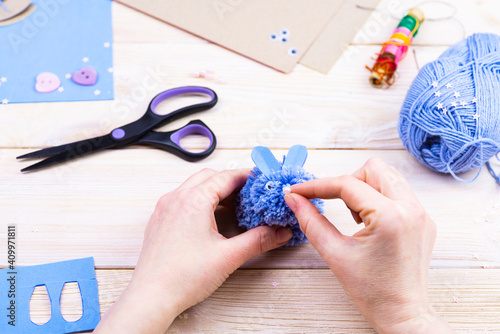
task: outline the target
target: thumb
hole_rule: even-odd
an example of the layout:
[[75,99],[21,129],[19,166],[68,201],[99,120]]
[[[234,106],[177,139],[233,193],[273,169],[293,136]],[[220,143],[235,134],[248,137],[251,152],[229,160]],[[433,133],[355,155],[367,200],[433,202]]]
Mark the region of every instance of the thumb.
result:
[[308,199],[300,195],[293,193],[285,195],[285,200],[287,204],[294,213],[300,225],[300,228],[314,247],[323,258],[329,257],[333,254],[339,254],[336,250],[343,242],[343,236],[338,230],[325,216],[321,214],[317,207]]
[[283,245],[291,238],[293,234],[290,228],[263,225],[249,230],[243,233],[226,240],[225,240],[236,262],[238,267],[240,266],[248,260],[256,256]]

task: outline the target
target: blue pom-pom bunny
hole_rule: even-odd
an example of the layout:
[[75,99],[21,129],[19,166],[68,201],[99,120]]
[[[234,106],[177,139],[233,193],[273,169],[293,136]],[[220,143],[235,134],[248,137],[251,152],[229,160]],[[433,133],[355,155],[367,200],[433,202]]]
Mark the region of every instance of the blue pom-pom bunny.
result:
[[[240,226],[249,229],[262,225],[279,226],[288,226],[293,230],[293,236],[285,246],[297,245],[307,241],[305,236],[300,229],[297,219],[284,200],[284,190],[292,185],[315,179],[315,176],[305,171],[303,167],[307,157],[307,150],[305,146],[297,145],[291,147],[281,164],[267,147],[258,146],[253,149],[251,157],[256,166],[251,172],[246,183],[239,193],[236,198],[236,213]],[[323,201],[319,199],[312,199],[311,201],[323,214]]]

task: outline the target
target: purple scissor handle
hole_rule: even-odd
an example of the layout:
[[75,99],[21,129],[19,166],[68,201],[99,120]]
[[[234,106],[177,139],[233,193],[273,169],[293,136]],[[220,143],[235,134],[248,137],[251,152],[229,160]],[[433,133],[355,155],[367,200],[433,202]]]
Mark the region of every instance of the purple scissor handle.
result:
[[[216,145],[216,140],[215,136],[209,127],[200,120],[193,120],[181,128],[170,132],[159,132],[153,131],[138,139],[137,144],[149,145],[172,153],[187,161],[194,162],[209,156],[215,149]],[[191,152],[184,149],[180,146],[180,140],[185,137],[194,134],[201,135],[206,137],[210,140],[210,144],[203,152]]]
[[[195,120],[180,128],[169,132],[155,132],[154,129],[185,116],[212,108],[216,104],[218,99],[216,93],[209,88],[196,86],[186,86],[168,90],[160,93],[152,99],[145,114],[139,119],[131,123],[115,129],[110,134],[94,138],[48,148],[33,152],[17,157],[19,159],[51,156],[21,171],[27,171],[45,167],[69,160],[101,150],[111,148],[122,148],[133,145],[150,145],[170,152],[187,161],[198,161],[210,155],[216,147],[216,137],[209,127],[200,120]],[[201,94],[210,97],[208,101],[183,107],[163,115],[156,112],[158,105],[171,97],[190,94]],[[180,141],[185,136],[196,134],[206,136],[210,140],[210,144],[203,152],[191,152],[181,148]]]

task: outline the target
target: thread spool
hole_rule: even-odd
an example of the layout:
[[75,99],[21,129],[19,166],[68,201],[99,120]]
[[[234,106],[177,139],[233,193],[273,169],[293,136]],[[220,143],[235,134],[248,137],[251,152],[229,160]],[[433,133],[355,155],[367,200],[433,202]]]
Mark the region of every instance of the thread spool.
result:
[[371,73],[369,80],[370,84],[376,88],[381,88],[385,85],[391,86],[394,81],[394,74],[400,61],[405,57],[410,46],[413,40],[413,37],[417,35],[420,25],[425,19],[422,11],[417,8],[412,8],[404,18],[399,23],[388,42],[383,44],[382,48],[378,55],[376,62],[372,68],[366,67]]

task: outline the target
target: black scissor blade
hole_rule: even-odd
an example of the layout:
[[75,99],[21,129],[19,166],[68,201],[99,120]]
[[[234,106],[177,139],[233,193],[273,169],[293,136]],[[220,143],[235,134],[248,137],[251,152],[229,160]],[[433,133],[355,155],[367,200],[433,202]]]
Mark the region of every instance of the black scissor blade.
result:
[[17,157],[16,159],[38,158],[41,157],[51,156],[66,152],[76,152],[83,146],[87,146],[89,142],[97,143],[101,142],[104,138],[108,137],[106,134],[105,136],[95,137],[95,138],[83,140],[75,142],[47,148],[25,154]]
[[79,142],[80,145],[76,148],[68,151],[64,151],[43,160],[39,162],[28,167],[22,169],[21,172],[25,172],[34,170],[50,166],[59,163],[74,159],[97,151],[113,147],[117,144],[108,136],[104,136],[102,137],[98,137],[99,141],[92,140],[88,140]]

